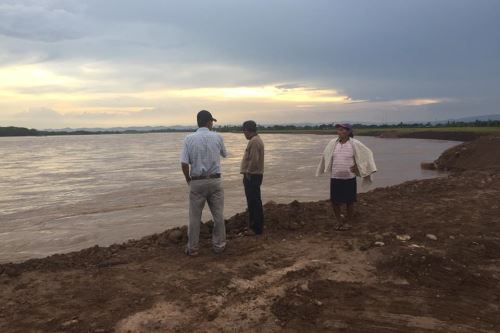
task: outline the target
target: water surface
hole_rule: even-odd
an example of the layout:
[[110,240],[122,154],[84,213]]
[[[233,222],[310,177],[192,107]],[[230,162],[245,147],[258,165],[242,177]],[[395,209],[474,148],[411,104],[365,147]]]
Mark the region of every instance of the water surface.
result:
[[[179,155],[184,133],[158,133],[149,134],[71,136],[0,138],[0,262],[46,256],[50,254],[80,249],[97,244],[105,245],[162,231],[170,227],[184,225],[187,219],[187,187],[180,169]],[[266,167],[263,188],[263,199],[284,203],[294,200],[307,201],[326,199],[329,194],[328,177],[315,178],[314,175],[321,151],[331,138],[319,135],[262,134],[266,149]],[[436,177],[438,173],[419,169],[421,161],[433,161],[441,152],[458,143],[450,141],[411,139],[382,139],[370,137],[359,137],[363,142],[373,149],[379,169],[371,188],[392,185],[409,180]],[[247,143],[241,134],[223,134],[230,156],[223,161],[223,178],[226,194],[226,218],[246,209],[239,168],[240,159]],[[370,188],[359,188],[364,192]]]

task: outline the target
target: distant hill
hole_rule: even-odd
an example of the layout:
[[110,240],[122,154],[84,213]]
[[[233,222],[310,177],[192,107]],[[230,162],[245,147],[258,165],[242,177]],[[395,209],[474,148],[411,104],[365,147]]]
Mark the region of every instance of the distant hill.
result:
[[453,121],[458,122],[466,122],[485,121],[500,121],[500,114],[495,114],[491,115],[483,115],[479,116],[465,117],[451,120],[453,123]]
[[112,134],[157,133],[178,132],[193,131],[192,127],[175,126],[169,127],[125,127],[103,128],[79,128],[75,129],[71,128],[60,129],[42,130],[31,129],[19,127],[0,127],[0,137],[19,136],[43,136],[66,135],[93,135]]
[[50,129],[46,129],[43,131],[52,132],[82,132],[80,131],[96,133],[101,132],[150,132],[173,131],[177,131],[192,130],[196,127],[192,126],[173,125],[175,126],[143,126],[121,127],[99,128],[72,128]]
[[[17,127],[0,127],[0,137],[13,136],[43,136],[66,135],[90,135],[119,134],[161,133],[178,132],[190,132],[196,129],[192,126],[155,126],[133,127],[93,128],[71,128],[40,130]],[[363,123],[357,122],[353,124],[355,128],[360,129],[387,130],[385,129],[431,128],[440,129],[449,127],[452,128],[463,128],[467,127],[476,128],[496,128],[500,127],[500,115],[485,115],[483,116],[469,117],[437,122],[415,123]],[[326,124],[312,124],[308,123],[289,125],[259,125],[260,130],[275,131],[295,131],[334,130],[334,124],[330,122]],[[241,125],[225,125],[216,128],[218,132],[241,132]]]
[[34,129],[30,129],[26,128],[9,126],[10,127],[0,127],[0,136],[35,136],[40,135],[38,131]]

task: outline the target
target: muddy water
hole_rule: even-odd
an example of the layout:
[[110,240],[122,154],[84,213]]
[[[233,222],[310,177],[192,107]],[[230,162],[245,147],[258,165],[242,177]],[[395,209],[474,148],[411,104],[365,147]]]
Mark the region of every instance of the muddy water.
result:
[[[0,262],[20,260],[79,249],[97,244],[104,245],[139,237],[187,223],[187,189],[179,165],[179,152],[184,134],[176,133],[157,134],[43,137],[33,138],[0,138]],[[328,198],[328,178],[314,178],[318,156],[330,138],[326,136],[308,135],[284,135],[262,135],[266,145],[266,171],[263,188],[263,199],[286,203],[293,200],[308,201]],[[373,149],[379,169],[371,188],[392,185],[414,179],[437,177],[438,173],[420,170],[420,162],[433,160],[444,150],[457,142],[413,139],[381,139],[369,137],[359,137],[363,142]],[[239,171],[240,159],[247,141],[239,134],[223,134],[230,156],[223,163],[224,184],[226,192],[226,217],[246,209]],[[360,191],[370,190],[360,186]]]

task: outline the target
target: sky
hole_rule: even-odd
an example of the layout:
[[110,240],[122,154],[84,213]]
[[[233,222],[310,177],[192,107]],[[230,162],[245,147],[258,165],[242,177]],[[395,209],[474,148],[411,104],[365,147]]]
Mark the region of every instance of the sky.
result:
[[237,124],[250,118],[262,124],[293,123],[368,122],[433,121],[488,114],[500,114],[500,0],[186,0],[0,0],[0,126],[24,126],[37,128],[194,125],[197,111],[208,108],[222,124]]

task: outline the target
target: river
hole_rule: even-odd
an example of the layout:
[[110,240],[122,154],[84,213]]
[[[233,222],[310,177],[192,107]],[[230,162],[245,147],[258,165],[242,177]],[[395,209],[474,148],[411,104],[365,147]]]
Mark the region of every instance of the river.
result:
[[[187,224],[187,188],[180,169],[179,154],[185,133],[156,133],[147,134],[32,137],[0,138],[0,262],[17,261],[81,249],[95,244],[106,245],[163,231],[168,228]],[[314,178],[319,155],[331,137],[322,135],[282,134],[262,134],[266,149],[266,167],[263,188],[263,200],[285,203],[295,200],[308,201],[326,199],[329,194],[328,177]],[[420,170],[420,162],[434,160],[442,152],[458,142],[414,139],[385,139],[370,137],[359,137],[374,153],[379,170],[370,188],[359,188],[361,192],[377,187],[395,185],[405,181],[441,176],[437,172]],[[226,203],[225,212],[226,218],[246,209],[239,168],[240,159],[247,143],[242,134],[223,134],[230,155],[222,164]],[[211,218],[206,212],[204,219]]]

